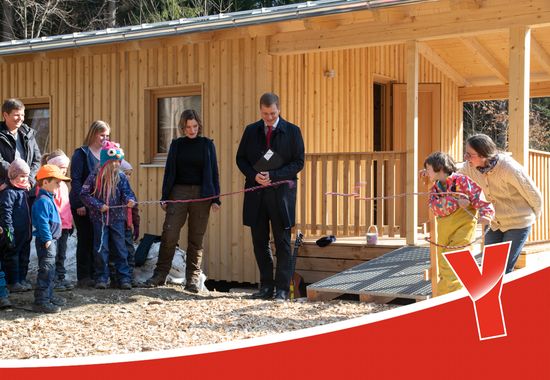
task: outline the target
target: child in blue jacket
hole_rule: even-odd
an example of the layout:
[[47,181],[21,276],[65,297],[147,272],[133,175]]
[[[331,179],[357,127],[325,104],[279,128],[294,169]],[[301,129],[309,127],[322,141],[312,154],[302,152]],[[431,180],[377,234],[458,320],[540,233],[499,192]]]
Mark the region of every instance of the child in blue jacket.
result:
[[132,289],[130,272],[128,261],[128,253],[125,243],[125,235],[127,215],[127,209],[135,206],[136,198],[125,175],[120,170],[120,165],[124,155],[118,144],[106,140],[100,154],[100,167],[86,179],[81,191],[81,200],[90,211],[90,217],[94,230],[94,270],[97,289],[106,289],[109,277],[109,252],[110,250],[116,271],[116,280],[120,288],[127,290]]
[[11,163],[8,169],[8,175],[9,181],[6,189],[0,192],[0,224],[4,231],[6,246],[2,259],[2,268],[5,274],[8,288],[12,293],[19,292],[28,291],[32,289],[31,284],[26,279],[29,263],[31,236],[31,222],[28,193],[30,168],[24,160],[18,158]]
[[36,287],[34,295],[33,311],[48,313],[56,313],[60,311],[60,306],[66,305],[66,300],[53,294],[55,271],[55,263],[57,252],[57,240],[61,236],[62,228],[61,218],[54,201],[54,194],[59,189],[61,181],[70,181],[70,179],[62,174],[61,170],[56,165],[44,165],[38,170],[36,178],[40,189],[32,207],[32,219],[34,230],[35,242],[38,260],[38,270]]

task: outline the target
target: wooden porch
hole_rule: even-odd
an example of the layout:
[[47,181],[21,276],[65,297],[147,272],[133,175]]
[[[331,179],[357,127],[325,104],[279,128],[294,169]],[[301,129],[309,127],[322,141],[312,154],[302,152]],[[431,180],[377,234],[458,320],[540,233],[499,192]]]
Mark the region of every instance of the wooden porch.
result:
[[[402,196],[406,193],[404,183],[406,161],[404,152],[368,152],[364,153],[330,153],[306,154],[305,168],[300,175],[297,210],[297,227],[305,236],[304,244],[299,253],[296,269],[303,277],[306,283],[312,283],[407,245],[405,224],[406,216],[406,203],[416,201],[413,196]],[[545,201],[543,213],[534,226],[529,239],[515,268],[522,268],[545,252],[550,252],[550,206]],[[530,150],[528,171],[542,191],[544,199],[550,199],[550,153]],[[417,230],[418,241],[416,246],[428,246],[425,240],[427,219],[419,219]],[[366,245],[366,232],[370,226],[376,226],[378,233],[378,244]],[[319,247],[314,243],[320,236],[335,235],[338,240],[326,247]],[[418,200],[420,208],[427,204],[427,195],[420,195]],[[331,195],[326,193],[339,193],[342,195]],[[422,193],[428,189],[419,189]]]

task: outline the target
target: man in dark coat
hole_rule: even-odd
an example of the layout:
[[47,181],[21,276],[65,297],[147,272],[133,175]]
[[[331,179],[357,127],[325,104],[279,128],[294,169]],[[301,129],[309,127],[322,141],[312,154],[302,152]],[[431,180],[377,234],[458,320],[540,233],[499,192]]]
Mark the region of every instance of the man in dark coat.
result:
[[[287,300],[291,275],[291,262],[290,241],[291,229],[295,224],[296,185],[297,173],[304,168],[304,143],[299,127],[281,118],[278,95],[267,93],[260,98],[260,108],[261,120],[247,126],[243,134],[236,156],[237,165],[246,178],[245,187],[268,186],[264,189],[245,193],[243,212],[243,223],[251,228],[255,256],[260,273],[260,290],[251,296],[256,299],[274,299],[280,301]],[[275,279],[273,273],[273,258],[269,244],[270,224],[274,235],[277,261]],[[292,186],[284,184],[273,187],[267,185],[282,180],[293,180]]]
[[35,131],[24,123],[24,114],[25,108],[23,103],[17,99],[7,99],[2,106],[2,114],[4,121],[0,123],[0,187],[6,187],[2,184],[9,182],[7,173],[10,163],[17,158],[21,158],[27,163],[30,168],[29,180],[31,186],[35,186],[35,177],[40,165],[41,154],[35,138]]

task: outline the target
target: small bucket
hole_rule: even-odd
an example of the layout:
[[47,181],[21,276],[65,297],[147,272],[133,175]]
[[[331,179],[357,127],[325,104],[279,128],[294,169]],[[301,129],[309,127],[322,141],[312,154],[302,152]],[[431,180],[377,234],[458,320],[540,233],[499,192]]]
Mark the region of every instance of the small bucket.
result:
[[366,237],[366,241],[367,245],[376,245],[378,241],[378,231],[376,226],[375,225],[371,225],[367,230]]

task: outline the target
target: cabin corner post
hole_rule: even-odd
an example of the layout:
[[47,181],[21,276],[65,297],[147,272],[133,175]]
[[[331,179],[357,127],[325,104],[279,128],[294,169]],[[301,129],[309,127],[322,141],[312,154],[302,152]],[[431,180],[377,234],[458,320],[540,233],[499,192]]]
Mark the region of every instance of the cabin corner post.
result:
[[406,198],[406,228],[407,232],[406,241],[408,245],[416,245],[418,238],[417,226],[418,224],[418,199],[417,195],[412,195],[418,192],[418,166],[417,162],[418,150],[418,92],[419,68],[419,49],[417,41],[408,41],[405,43],[406,65],[406,75],[407,103],[406,126],[406,193],[410,194]]
[[523,25],[518,26],[513,26],[510,28],[509,87],[509,151],[512,152],[514,159],[526,168],[528,164],[529,142],[529,106],[530,84],[530,57],[531,31],[530,27]]

